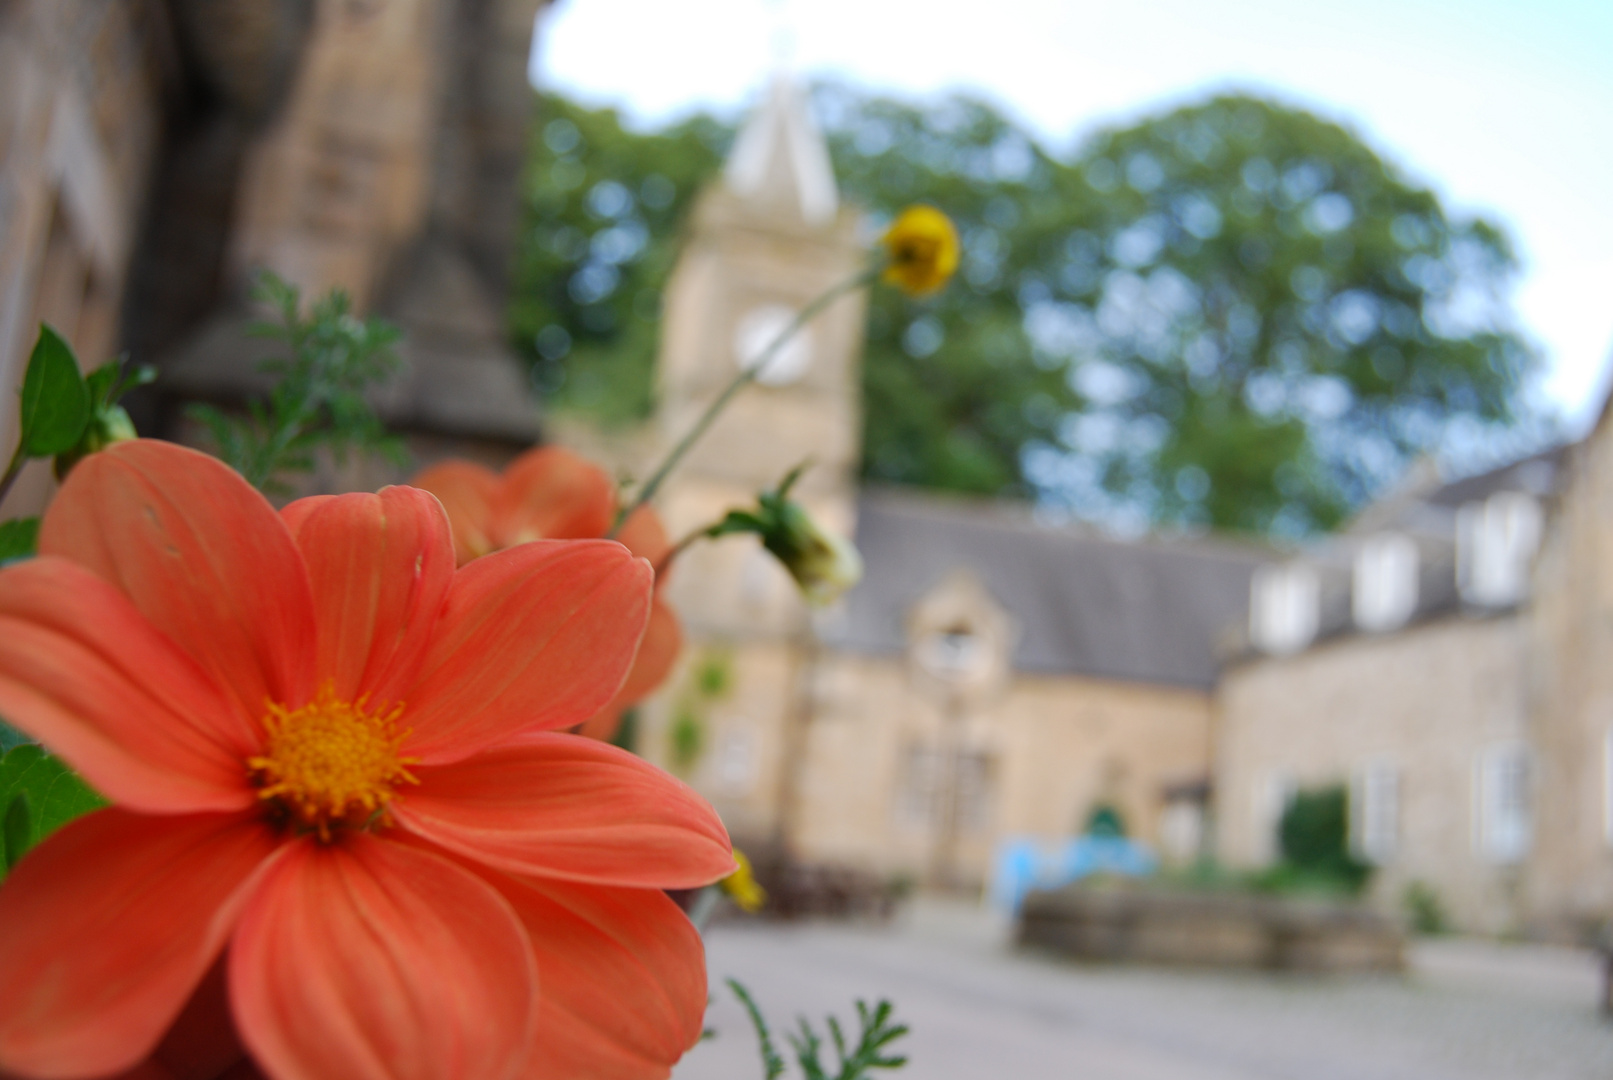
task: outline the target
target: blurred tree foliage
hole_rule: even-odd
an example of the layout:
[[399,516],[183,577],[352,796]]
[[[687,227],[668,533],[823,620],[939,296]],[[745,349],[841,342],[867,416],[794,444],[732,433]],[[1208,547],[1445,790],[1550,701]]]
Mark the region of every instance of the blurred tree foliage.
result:
[[[1081,515],[1297,534],[1330,527],[1400,473],[1410,456],[1511,429],[1533,354],[1511,330],[1505,289],[1515,263],[1500,229],[1482,220],[1452,220],[1432,193],[1409,182],[1347,130],[1299,110],[1248,97],[1224,97],[1093,136],[1066,159],[1052,155],[991,106],[957,97],[917,106],[827,84],[815,94],[843,192],[881,222],[910,201],[931,202],[955,217],[964,240],[962,280],[921,306],[886,289],[873,292],[865,360],[865,475],[878,480],[968,492],[1030,495]],[[732,131],[706,116],[651,135],[627,131],[610,111],[589,111],[552,95],[544,100],[535,144],[514,333],[553,404],[618,424],[650,412],[659,291],[675,257],[678,227],[699,185],[717,172]]]
[[1094,137],[1076,160],[1067,230],[1048,237],[1019,288],[1036,292],[1026,317],[1040,346],[1072,361],[1072,376],[1089,400],[1089,410],[1069,426],[1063,450],[1042,453],[1050,488],[1096,479],[1103,489],[1150,508],[1152,518],[1294,534],[1329,527],[1402,472],[1409,456],[1441,447],[1455,427],[1468,430],[1512,424],[1521,383],[1535,358],[1511,327],[1504,289],[1516,265],[1503,234],[1490,222],[1451,220],[1432,193],[1408,182],[1349,131],[1304,112],[1248,98],[1226,97]]
[[653,408],[654,361],[659,329],[660,294],[676,257],[679,228],[700,185],[718,171],[733,131],[709,117],[698,117],[664,132],[644,135],[624,129],[614,111],[585,109],[555,95],[542,98],[526,189],[527,221],[516,269],[517,290],[510,314],[515,343],[532,364],[534,386],[557,407],[583,413],[611,426],[647,417]]

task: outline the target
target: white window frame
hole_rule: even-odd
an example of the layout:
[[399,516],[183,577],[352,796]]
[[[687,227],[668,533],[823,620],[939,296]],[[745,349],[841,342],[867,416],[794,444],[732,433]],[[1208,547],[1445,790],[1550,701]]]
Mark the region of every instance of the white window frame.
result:
[[1532,847],[1534,767],[1527,746],[1518,740],[1490,745],[1480,751],[1475,764],[1475,846],[1479,855],[1487,861],[1502,865],[1516,864],[1524,860]]
[[921,663],[933,674],[945,680],[960,680],[978,673],[988,661],[987,646],[982,636],[973,627],[959,626],[926,634],[919,648]]
[[1305,649],[1314,639],[1319,628],[1320,584],[1314,568],[1302,562],[1293,561],[1282,564],[1269,564],[1257,568],[1251,580],[1250,609],[1250,638],[1255,647],[1274,656],[1292,655]]
[[1418,598],[1418,550],[1415,542],[1404,534],[1388,532],[1368,537],[1356,553],[1353,570],[1352,593],[1352,616],[1359,629],[1371,632],[1384,632],[1399,628],[1409,621],[1415,610]]
[[946,765],[945,756],[940,745],[932,741],[919,739],[908,742],[904,748],[895,808],[898,822],[909,830],[926,831],[936,827]]
[[1265,774],[1256,785],[1253,795],[1254,824],[1257,862],[1275,863],[1281,857],[1280,827],[1282,818],[1298,792],[1298,783],[1286,770],[1275,770]]
[[1383,866],[1393,862],[1399,850],[1401,822],[1401,772],[1392,762],[1380,760],[1367,763],[1357,771],[1352,791],[1350,823],[1352,848],[1358,856],[1374,865]]
[[1518,603],[1528,595],[1531,567],[1542,537],[1543,513],[1539,500],[1522,492],[1500,491],[1481,502],[1469,503],[1457,512],[1457,574],[1459,591],[1465,601],[1483,606],[1502,607]]

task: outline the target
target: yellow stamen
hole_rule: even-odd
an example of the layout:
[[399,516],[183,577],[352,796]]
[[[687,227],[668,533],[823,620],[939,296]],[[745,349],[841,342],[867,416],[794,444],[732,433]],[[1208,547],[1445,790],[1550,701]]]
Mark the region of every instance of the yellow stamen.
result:
[[397,784],[418,782],[405,767],[417,760],[401,756],[400,747],[408,731],[397,726],[403,706],[369,711],[363,698],[350,702],[337,699],[332,681],[323,683],[313,700],[294,710],[270,701],[264,725],[268,737],[264,755],[248,760],[260,799],[274,803],[302,827],[317,831],[321,839],[330,840],[333,826],[363,827],[383,819],[386,807],[395,797]]

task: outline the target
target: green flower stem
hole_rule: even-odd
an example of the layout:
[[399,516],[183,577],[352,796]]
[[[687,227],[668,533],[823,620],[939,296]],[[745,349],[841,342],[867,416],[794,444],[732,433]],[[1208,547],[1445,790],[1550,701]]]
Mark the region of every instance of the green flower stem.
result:
[[0,503],[2,503],[20,473],[21,469],[28,459],[20,443],[18,447],[0,480]]
[[809,322],[842,296],[870,284],[884,269],[882,261],[832,286],[801,309],[764,350],[755,363],[741,371],[707,408],[694,425],[672,449],[666,458],[641,488],[632,501],[619,510],[607,538],[614,539],[628,517],[655,496],[671,472],[738,393],[755,380],[783,346]]
[[687,549],[700,540],[710,538],[717,534],[714,531],[719,523],[697,529],[686,535],[670,548],[654,566],[654,573],[657,580],[667,571],[675,560]]

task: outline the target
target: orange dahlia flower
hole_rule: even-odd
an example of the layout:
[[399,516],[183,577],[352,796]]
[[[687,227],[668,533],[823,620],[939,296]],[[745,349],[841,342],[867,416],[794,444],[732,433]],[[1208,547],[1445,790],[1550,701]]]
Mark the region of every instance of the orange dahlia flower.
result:
[[42,521],[38,558],[0,571],[0,713],[59,753],[114,804],[65,826],[25,857],[0,889],[0,1072],[38,1078],[105,1077],[143,1062],[220,957],[232,1022],[259,1069],[275,1080],[464,1080],[662,1077],[699,1035],[707,992],[698,934],[661,888],[702,885],[734,869],[726,833],[711,808],[688,788],[625,751],[556,731],[597,713],[625,679],[651,608],[651,569],[618,543],[529,543],[456,570],[447,519],[433,496],[413,488],[300,500],[280,514],[222,463],[184,448],[143,440],[119,444],[78,464]]
[[[526,452],[509,465],[502,475],[470,461],[449,460],[427,468],[410,482],[438,496],[448,514],[453,533],[455,551],[461,567],[475,558],[534,540],[600,538],[610,530],[618,509],[616,488],[602,468],[561,447],[543,446]],[[613,700],[583,725],[580,733],[606,741],[615,735],[623,711],[656,689],[667,677],[681,647],[681,630],[676,616],[661,597],[664,573],[657,579],[649,623],[632,671]],[[616,539],[656,567],[672,547],[656,511],[644,505],[625,522]]]

